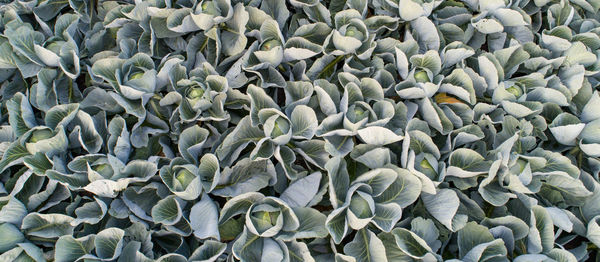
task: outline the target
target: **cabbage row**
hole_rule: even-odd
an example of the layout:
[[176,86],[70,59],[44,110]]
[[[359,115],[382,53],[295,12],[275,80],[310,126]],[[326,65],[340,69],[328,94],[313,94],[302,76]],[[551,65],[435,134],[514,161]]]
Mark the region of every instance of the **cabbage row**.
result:
[[0,9],[0,261],[163,261],[385,262],[406,261],[584,261],[597,257],[600,247],[600,0],[148,0],[91,1],[83,0],[3,0]]

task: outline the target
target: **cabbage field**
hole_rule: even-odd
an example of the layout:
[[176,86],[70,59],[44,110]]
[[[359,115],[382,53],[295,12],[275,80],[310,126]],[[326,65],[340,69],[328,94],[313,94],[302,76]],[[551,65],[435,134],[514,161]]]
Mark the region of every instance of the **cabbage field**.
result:
[[600,261],[600,0],[30,0],[0,0],[0,262],[24,261],[85,262],[201,262],[324,262],[483,261],[559,262]]

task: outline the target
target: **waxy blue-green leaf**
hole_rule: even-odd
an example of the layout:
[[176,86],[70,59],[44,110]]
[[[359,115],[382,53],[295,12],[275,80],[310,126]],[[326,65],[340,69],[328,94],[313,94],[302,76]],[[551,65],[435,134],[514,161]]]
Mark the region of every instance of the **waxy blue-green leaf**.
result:
[[402,208],[409,206],[417,200],[420,194],[421,187],[421,183],[419,179],[409,171],[405,169],[395,168],[397,175],[394,181],[380,194],[373,199],[379,204],[394,203],[398,205]]
[[529,226],[522,220],[516,217],[512,216],[503,216],[505,217],[489,218],[485,218],[481,224],[489,227],[504,226],[508,228],[512,231],[515,240],[521,239],[527,236],[529,232]]
[[69,137],[72,140],[77,139],[77,141],[81,146],[84,149],[90,153],[97,153],[100,149],[103,143],[103,139],[99,132],[96,129],[96,124],[91,116],[87,113],[83,111],[78,111],[74,122],[78,126],[75,126],[72,132]]
[[43,153],[50,157],[61,152],[65,151],[68,145],[68,139],[65,132],[65,128],[62,126],[57,127],[56,131],[52,131],[49,127],[39,126],[29,131],[22,137],[29,139],[24,142],[25,147],[30,154]]
[[423,16],[411,21],[411,25],[414,30],[416,35],[417,35],[416,39],[422,49],[429,50],[435,50],[435,51],[439,50],[440,44],[440,37],[433,22],[427,18]]
[[216,187],[221,175],[220,170],[218,159],[214,154],[204,154],[200,160],[200,164],[198,168],[198,173],[203,189],[207,192],[211,192]]
[[528,236],[527,247],[528,251],[532,253],[549,252],[554,245],[554,231],[552,219],[549,214],[545,209],[540,206],[533,206],[531,211],[530,233]]
[[475,151],[470,149],[460,148],[455,150],[450,154],[449,165],[446,171],[446,176],[453,176],[461,178],[467,178],[476,176],[487,173],[490,166],[488,162],[483,159],[485,158]]
[[125,233],[122,229],[111,227],[113,228],[108,228],[101,231],[97,234],[94,240],[95,251],[98,258],[109,260],[117,258],[121,253],[124,243],[123,238]]
[[[131,241],[125,245],[122,251],[118,261],[124,260],[133,261],[146,261],[150,260],[150,259],[146,257],[143,253],[139,252],[140,246],[141,248],[141,243],[136,241]],[[164,258],[178,257],[177,255],[173,256],[165,255],[167,256],[162,256],[158,259],[161,260],[165,260]]]
[[567,211],[562,210],[556,207],[547,207],[546,210],[549,214],[555,226],[567,232],[571,232],[573,229],[573,223],[571,220]]
[[559,143],[566,145],[575,145],[576,143],[575,139],[576,139],[584,128],[585,124],[581,123],[579,119],[571,114],[567,113],[562,113],[555,118],[549,126],[550,130]]
[[229,219],[237,215],[246,213],[252,204],[264,198],[263,194],[256,192],[249,192],[244,194],[239,195],[232,198],[224,205],[220,213],[219,222],[221,224],[225,222]]
[[566,58],[564,64],[569,65],[581,64],[585,66],[589,65],[595,62],[597,58],[596,55],[591,52],[589,52],[584,44],[580,42],[576,42],[571,45],[571,47],[563,53]]
[[23,25],[13,30],[11,30],[5,33],[14,50],[18,52],[32,62],[41,65],[45,65],[38,56],[35,51],[35,45],[41,44],[44,40],[44,35],[40,32],[35,31],[30,27]]
[[269,160],[263,160],[253,161],[247,158],[245,158],[236,163],[232,168],[227,168],[222,171],[218,186],[212,191],[213,194],[223,196],[236,196],[244,193],[256,191],[274,183],[276,179],[276,172],[273,163]]
[[460,203],[458,197],[454,191],[447,189],[441,189],[434,195],[428,194],[426,193],[421,195],[425,207],[429,213],[441,223],[449,229],[454,231],[454,218],[458,209]]
[[595,120],[588,123],[583,128],[579,136],[580,140],[579,145],[582,151],[591,156],[597,156],[600,152],[599,153],[596,146],[598,143],[597,136],[595,135],[598,131],[600,126],[600,120]]
[[227,135],[227,136],[216,150],[216,153],[220,160],[225,161],[225,163],[230,164],[234,162],[234,161],[245,147],[252,142],[257,142],[264,137],[264,132],[260,129],[256,127],[252,126],[250,117],[246,117],[241,120],[233,131]]
[[181,138],[179,142],[179,150],[186,160],[191,163],[197,163],[200,153],[209,133],[207,130],[200,127],[196,125],[184,130],[181,134]]
[[74,228],[71,224],[74,218],[63,214],[50,214],[30,213],[22,220],[21,230],[23,230],[27,235],[40,237],[45,238],[57,238],[63,235],[73,233]]
[[204,194],[201,200],[192,207],[190,211],[190,220],[191,226],[194,232],[194,236],[201,239],[211,237],[219,240],[220,238],[218,230],[218,221],[219,217],[217,206],[210,197],[206,194]]
[[402,0],[398,3],[400,7],[399,10],[400,19],[401,18],[406,21],[411,21],[423,15],[424,13],[424,9],[419,2],[411,0]]
[[288,231],[281,232],[278,238],[283,240],[294,239],[300,239],[321,238],[327,236],[327,230],[325,226],[326,216],[318,211],[312,208],[302,207],[292,207],[294,214],[298,217],[299,223],[298,228]]
[[248,40],[243,33],[245,30],[246,23],[248,22],[249,17],[248,12],[244,10],[244,6],[240,3],[239,3],[234,6],[233,14],[232,18],[225,23],[230,30],[221,32],[221,41],[225,55],[232,56],[238,54],[242,52]]
[[23,233],[14,225],[9,223],[2,223],[0,226],[0,236],[2,236],[0,243],[0,252],[4,253],[14,247],[19,243],[25,240]]
[[151,213],[154,223],[161,223],[165,225],[173,225],[179,221],[182,217],[182,213],[181,208],[179,203],[175,197],[169,197],[159,201],[152,209]]
[[6,105],[9,113],[9,122],[15,133],[15,135],[20,136],[22,135],[30,129],[38,125],[31,106],[27,101],[27,97],[20,93],[16,93],[11,100],[8,101]]
[[348,221],[346,214],[346,208],[338,208],[333,211],[329,214],[325,223],[328,231],[332,238],[335,243],[340,243],[347,234],[349,230]]
[[281,194],[280,198],[288,203],[291,207],[298,206],[302,207],[307,205],[314,198],[317,193],[321,179],[322,175],[319,171],[302,178],[298,179],[289,185],[285,191]]
[[380,146],[397,142],[403,139],[403,137],[396,134],[387,128],[375,126],[370,126],[372,127],[367,127],[363,129],[358,130],[358,135],[361,140],[368,144],[372,145],[376,145]]
[[[390,233],[383,232],[379,234],[378,233],[378,237],[382,242],[385,248],[385,254],[389,262],[390,261],[411,261],[412,258],[399,248],[397,244],[396,245],[396,240],[394,234]],[[341,261],[352,261],[352,257],[347,257],[347,260],[338,260]]]
[[563,249],[555,248],[548,252],[548,256],[553,259],[557,261],[569,262],[574,261],[572,262],[577,261],[577,257],[572,253]]
[[510,261],[506,258],[507,252],[506,248],[502,239],[496,239],[490,242],[480,244],[472,248],[463,258],[464,261],[477,261],[489,259],[495,259],[499,261]]
[[11,261],[33,261],[38,262],[45,261],[46,259],[43,254],[42,250],[38,247],[31,243],[19,243],[16,247],[0,255],[0,259]]
[[290,120],[292,125],[293,138],[300,138],[311,139],[315,132],[318,124],[317,118],[313,110],[309,107],[302,105],[300,105],[295,107],[291,114]]
[[227,246],[225,243],[218,242],[213,240],[207,240],[190,255],[189,260],[192,261],[215,261],[225,250]]
[[381,240],[372,232],[367,229],[362,229],[357,232],[355,237],[352,242],[350,242],[344,246],[344,252],[349,255],[355,258],[357,262],[388,261],[385,252],[385,248]]
[[391,162],[391,151],[387,148],[379,148],[378,146],[370,145],[357,145],[351,153],[350,157],[356,161],[361,163],[370,168],[377,168],[385,166]]
[[70,235],[65,235],[60,237],[57,241],[55,245],[56,251],[54,255],[55,261],[60,262],[66,262],[75,261],[81,257],[85,255],[90,253],[94,248],[94,243],[95,235],[90,235],[79,238],[75,238]]
[[411,221],[411,232],[414,232],[418,236],[422,238],[433,251],[438,250],[441,246],[441,242],[442,241],[438,240],[439,234],[439,230],[435,227],[434,223],[435,222],[431,219],[416,218]]
[[457,239],[460,257],[464,257],[474,248],[481,244],[484,244],[494,240],[493,236],[485,226],[481,226],[474,222],[469,222],[462,229],[458,231],[458,235]]
[[402,228],[397,228],[391,231],[394,237],[395,242],[399,249],[409,256],[415,259],[424,259],[432,250],[425,241],[420,237],[414,233],[406,229]]
[[76,219],[71,222],[74,225],[78,225],[82,223],[92,224],[96,224],[103,219],[107,212],[108,208],[105,202],[96,198],[92,201],[86,203],[82,205],[74,211],[75,215],[76,215]]
[[0,210],[0,223],[10,223],[18,227],[21,225],[23,218],[27,215],[28,211],[26,207],[22,202],[15,198],[11,196],[6,202]]

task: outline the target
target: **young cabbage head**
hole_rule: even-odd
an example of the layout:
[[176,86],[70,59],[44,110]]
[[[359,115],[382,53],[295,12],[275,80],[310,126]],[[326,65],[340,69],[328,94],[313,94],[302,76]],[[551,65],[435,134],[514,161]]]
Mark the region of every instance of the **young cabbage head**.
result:
[[278,46],[281,46],[281,42],[280,41],[276,39],[271,39],[273,40],[269,40],[265,42],[264,42],[261,48],[262,51],[267,51]]
[[144,74],[144,72],[139,72],[132,74],[129,79],[132,80],[138,79],[142,77]]
[[519,86],[515,85],[512,86],[506,89],[508,92],[512,94],[516,97],[520,97],[523,93],[523,92]]
[[34,143],[42,140],[50,138],[53,136],[53,132],[51,130],[47,129],[39,129],[41,130],[37,130],[33,131],[31,136],[29,140],[30,143]]
[[429,77],[427,73],[427,72],[423,70],[418,70],[420,71],[415,72],[414,77],[416,82],[421,83],[431,82],[430,81]]
[[181,170],[177,172],[176,177],[177,181],[181,184],[182,188],[183,189],[187,188],[187,187],[193,180],[196,176],[186,169],[181,169]]

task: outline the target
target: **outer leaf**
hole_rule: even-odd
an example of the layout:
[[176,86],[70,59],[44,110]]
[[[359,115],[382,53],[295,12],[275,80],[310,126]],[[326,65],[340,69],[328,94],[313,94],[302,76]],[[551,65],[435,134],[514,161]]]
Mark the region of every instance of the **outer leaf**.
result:
[[152,218],[155,223],[161,223],[165,225],[173,225],[179,221],[182,215],[181,207],[175,197],[169,197],[159,201],[152,209]]
[[292,207],[297,206],[306,206],[314,198],[318,191],[322,175],[319,171],[297,180],[288,186],[286,190],[281,194],[280,198],[286,202]]
[[380,146],[392,143],[397,142],[403,139],[403,136],[397,135],[389,129],[382,127],[375,126],[371,126],[363,129],[358,130],[358,137],[366,143],[372,145],[376,145]]
[[95,236],[91,235],[84,237],[76,239],[70,235],[65,235],[60,237],[56,243],[55,248],[56,250],[54,256],[56,262],[66,262],[75,261],[79,258],[87,254],[89,254],[94,247],[94,240]]
[[202,261],[215,261],[225,250],[227,246],[226,244],[211,240],[207,240],[190,255],[189,261],[199,262]]
[[373,261],[388,262],[387,258],[385,254],[385,248],[382,241],[373,233],[367,229],[360,229],[357,233],[353,241],[349,243],[344,246],[344,252],[349,255],[355,258],[357,262],[375,262]]
[[453,229],[453,219],[458,209],[460,203],[458,197],[454,191],[447,189],[441,189],[434,195],[429,194],[425,193],[421,195],[425,207],[430,214],[446,227],[451,230]]
[[0,252],[4,253],[14,247],[19,243],[25,240],[25,238],[18,228],[12,224],[8,223],[2,223],[0,226]]
[[181,133],[181,137],[179,141],[179,152],[183,155],[185,159],[191,163],[198,163],[200,152],[206,140],[209,133],[206,129],[201,128],[196,125],[186,129]]
[[392,231],[396,243],[401,250],[409,256],[416,259],[423,259],[428,253],[432,251],[426,242],[420,237],[414,233],[402,228],[397,228]]
[[107,228],[98,233],[95,238],[94,244],[96,253],[98,257],[103,259],[110,260],[117,258],[121,253],[124,243],[123,238],[125,233],[122,229],[116,228]]
[[40,237],[47,238],[57,238],[63,235],[72,234],[74,227],[70,224],[74,219],[66,215],[60,214],[51,214],[29,213],[23,220],[21,227],[21,229],[25,231],[27,235]]
[[27,215],[28,211],[26,207],[22,202],[12,196],[8,201],[0,210],[0,223],[12,223],[13,225],[20,226],[23,218]]
[[292,128],[293,138],[302,138],[311,139],[315,132],[318,125],[318,121],[315,113],[309,106],[300,105],[296,107],[292,112],[290,120],[292,124]]
[[191,209],[190,214],[190,220],[191,226],[194,231],[194,236],[201,239],[211,237],[216,238],[218,241],[220,238],[218,230],[218,225],[219,213],[216,205],[206,193],[202,196],[202,200],[194,205]]
[[224,169],[218,186],[212,193],[217,195],[230,196],[236,196],[244,193],[256,191],[274,182],[276,175],[274,166],[270,160],[265,160],[253,161],[247,158],[241,160],[232,168],[228,168]]

